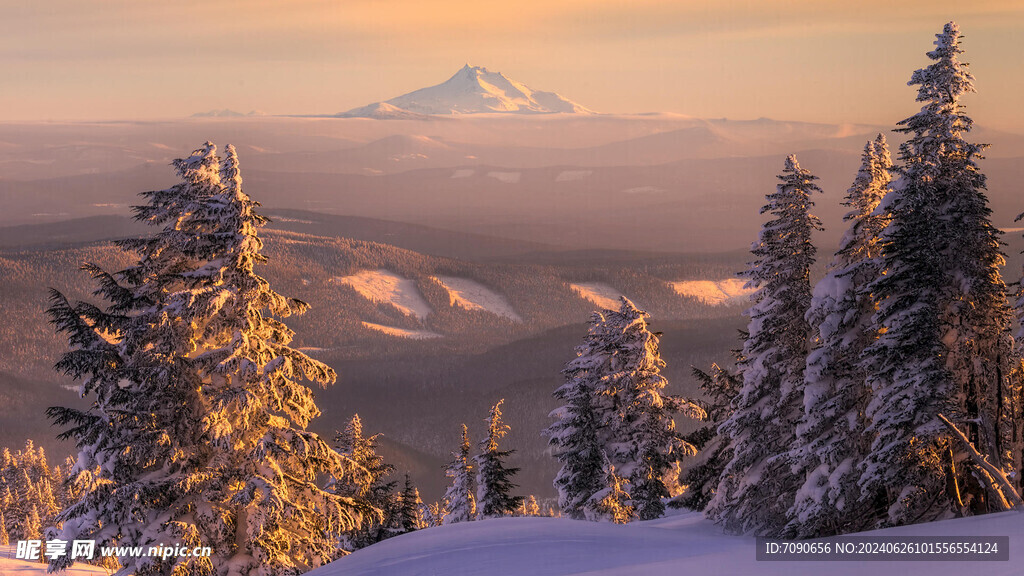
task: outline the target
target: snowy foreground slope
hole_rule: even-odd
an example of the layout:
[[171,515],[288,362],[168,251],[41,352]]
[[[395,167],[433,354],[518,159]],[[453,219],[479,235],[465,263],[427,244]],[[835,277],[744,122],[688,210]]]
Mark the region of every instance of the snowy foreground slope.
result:
[[663,575],[735,576],[826,574],[830,576],[926,574],[930,576],[959,576],[982,573],[988,576],[1016,576],[1024,573],[1020,560],[1024,547],[1024,514],[1013,512],[869,532],[861,535],[898,536],[931,536],[1010,535],[1010,562],[756,562],[754,538],[728,536],[698,513],[688,513],[625,526],[548,518],[505,518],[443,526],[403,535],[366,548],[308,574],[312,576],[387,575],[425,575],[550,576],[576,574],[592,576]]
[[[33,562],[12,558],[8,558],[5,552],[0,559],[0,576],[17,576],[40,575],[46,574],[46,565],[38,562]],[[108,576],[110,572],[98,566],[82,564],[76,564],[75,566],[61,574],[64,576]]]

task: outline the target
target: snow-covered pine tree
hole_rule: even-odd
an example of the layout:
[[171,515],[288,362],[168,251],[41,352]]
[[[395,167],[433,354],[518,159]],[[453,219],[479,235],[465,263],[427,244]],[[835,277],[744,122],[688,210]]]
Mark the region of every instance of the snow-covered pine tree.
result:
[[734,404],[734,413],[718,430],[727,437],[733,449],[733,457],[724,470],[718,488],[704,513],[731,532],[767,535],[780,533],[802,479],[792,473],[787,453],[796,442],[796,425],[803,413],[803,389],[805,361],[809,346],[810,327],[805,318],[811,299],[809,276],[815,253],[811,238],[812,232],[821,229],[819,220],[809,212],[812,194],[820,191],[812,174],[799,166],[795,156],[788,156],[775,192],[767,195],[768,202],[760,211],[774,216],[761,230],[759,241],[751,249],[755,258],[746,274],[749,286],[757,290],[752,297],[754,304],[747,312],[750,319],[740,365],[744,383]]
[[520,468],[506,467],[504,460],[514,452],[514,450],[499,450],[498,441],[505,436],[510,429],[501,419],[502,414],[500,408],[505,399],[501,399],[493,406],[487,419],[487,436],[480,443],[481,453],[475,457],[477,464],[477,519],[483,519],[511,515],[515,513],[522,501],[522,496],[513,496],[510,492],[518,486],[511,481]]
[[889,220],[881,238],[884,275],[870,286],[879,306],[874,321],[882,335],[866,350],[864,366],[875,394],[867,410],[874,441],[862,468],[860,483],[864,495],[882,494],[888,503],[887,520],[893,524],[906,524],[990,508],[984,487],[965,471],[964,458],[937,417],[942,413],[964,429],[972,443],[997,466],[1003,465],[1000,405],[1012,355],[1008,330],[1011,315],[999,269],[1005,260],[1000,250],[1000,232],[990,223],[984,176],[975,165],[983,146],[964,139],[973,122],[964,112],[959,98],[974,90],[973,78],[959,58],[961,37],[957,24],[947,23],[928,56],[934,63],[913,73],[910,84],[918,86],[917,101],[924,103],[919,113],[901,122],[899,130],[911,136],[900,148],[900,174],[881,206]]
[[9,486],[4,486],[2,492],[0,492],[0,510],[4,510],[4,523],[1,527],[11,538],[15,537],[13,529],[17,527],[17,523],[13,517],[14,512],[13,501],[13,496],[10,490]]
[[435,527],[443,525],[446,512],[443,503],[444,502],[436,501],[430,504],[424,504],[421,508],[421,514],[425,528],[430,527]]
[[663,476],[682,457],[697,451],[676,432],[672,413],[683,412],[692,417],[703,417],[703,411],[693,403],[664,393],[666,380],[659,372],[665,364],[658,351],[658,337],[649,330],[646,320],[650,316],[623,297],[618,311],[608,310],[593,314],[585,342],[576,349],[577,357],[562,370],[567,380],[554,394],[566,404],[550,414],[559,420],[545,431],[557,457],[563,465],[555,481],[563,513],[575,518],[587,517],[593,494],[612,488],[606,483],[610,477],[604,462],[606,455],[617,472],[629,483],[632,507],[641,519],[656,518],[664,512],[663,498],[670,496]]
[[[47,412],[80,449],[73,476],[83,495],[60,515],[62,540],[92,539],[102,546],[119,543],[144,546],[174,543],[213,547],[213,558],[121,558],[120,576],[170,573],[259,575],[298,574],[333,559],[339,534],[357,524],[363,509],[350,499],[324,492],[314,484],[318,473],[343,477],[345,461],[321,439],[303,428],[319,413],[302,379],[326,384],[335,380],[332,369],[287,346],[294,333],[277,319],[306,311],[307,304],[278,295],[253,269],[264,260],[257,230],[266,220],[253,211],[257,204],[243,192],[236,153],[230,145],[222,162],[211,142],[188,157],[172,163],[183,182],[169,189],[144,193],[149,203],[135,208],[135,218],[162,228],[151,238],[119,242],[120,247],[140,254],[137,265],[112,275],[93,265],[86,266],[100,286],[95,293],[109,302],[104,308],[84,303],[73,304],[54,290],[49,313],[58,330],[68,335],[72,350],[62,357],[56,368],[80,381],[80,394],[94,398],[88,409],[52,408]],[[50,562],[53,570],[72,563],[67,556]]]
[[470,462],[470,444],[467,426],[462,424],[462,437],[459,451],[451,453],[455,459],[446,466],[446,476],[451,478],[451,483],[444,496],[447,512],[443,520],[443,524],[450,524],[469,521],[476,518],[476,502],[474,494],[473,477],[473,468]]
[[398,498],[399,511],[397,517],[397,527],[396,534],[405,533],[426,527],[423,518],[421,510],[423,503],[418,490],[413,483],[409,475],[405,473],[404,480],[404,487]]
[[792,454],[795,469],[806,478],[789,513],[790,521],[785,530],[789,536],[807,538],[859,531],[875,524],[878,519],[874,506],[861,503],[858,468],[870,449],[871,441],[864,413],[872,397],[864,368],[860,365],[862,352],[878,337],[872,320],[876,307],[868,286],[881,276],[879,235],[886,224],[884,214],[875,210],[889,190],[892,164],[884,136],[880,134],[865,145],[860,169],[842,205],[851,208],[844,218],[849,224],[827,273],[815,286],[807,319],[818,334],[817,345],[809,354],[806,363],[803,418],[797,428],[797,445]]
[[692,371],[708,401],[695,401],[707,414],[704,425],[684,438],[698,449],[697,456],[685,465],[678,481],[686,487],[685,491],[669,503],[670,507],[704,510],[717,489],[723,471],[732,457],[732,450],[727,437],[718,433],[718,429],[732,414],[731,402],[737,395],[742,383],[740,376],[725,369],[713,363],[708,373],[693,366]]
[[7,523],[6,518],[4,512],[4,508],[0,505],[0,544],[5,546],[10,543],[10,539],[9,534],[7,528]]
[[[606,438],[599,438],[599,431],[604,432],[615,416],[607,397],[600,397],[597,389],[609,356],[608,341],[604,338],[606,327],[604,314],[596,312],[592,315],[585,343],[576,348],[576,358],[569,362],[562,371],[566,381],[552,394],[565,404],[549,414],[558,420],[543,432],[548,438],[554,455],[562,465],[554,480],[554,485],[558,493],[559,506],[563,514],[574,519],[582,519],[586,516],[585,509],[592,496],[608,487],[605,483],[607,476],[604,467]],[[594,403],[601,405],[604,413],[599,417],[596,412]]]
[[61,476],[47,465],[45,451],[28,439],[24,448],[13,453],[5,447],[0,454],[0,507],[3,511],[9,536],[15,539],[25,539],[22,535],[31,511],[36,511],[41,529],[51,526],[61,507],[53,490],[61,480]]
[[527,496],[523,503],[522,512],[522,516],[540,516],[540,509],[539,504],[535,496],[532,494]]
[[607,396],[613,403],[614,412],[610,422],[600,422],[608,427],[608,442],[604,448],[617,472],[628,481],[632,505],[638,518],[644,521],[663,515],[665,507],[661,499],[670,497],[663,477],[679,459],[696,454],[696,449],[682,438],[676,430],[672,413],[682,413],[692,418],[701,419],[706,415],[698,406],[682,398],[664,393],[667,381],[660,373],[665,364],[660,355],[658,335],[651,332],[647,324],[648,313],[638,309],[629,299],[622,297],[619,311],[605,311],[604,340],[609,351],[607,364],[600,370],[597,390],[598,396]]
[[336,435],[336,450],[348,460],[348,474],[340,478],[332,478],[328,485],[328,490],[335,494],[350,498],[380,512],[380,516],[366,518],[359,526],[346,532],[342,540],[342,549],[348,552],[365,547],[391,536],[392,517],[398,513],[398,498],[395,492],[397,481],[386,480],[394,471],[394,467],[386,462],[376,451],[378,434],[364,438],[361,420],[356,413],[347,424],[344,430]]
[[42,531],[43,529],[41,519],[37,507],[33,504],[29,508],[23,524],[21,534],[19,540],[38,540],[42,538]]

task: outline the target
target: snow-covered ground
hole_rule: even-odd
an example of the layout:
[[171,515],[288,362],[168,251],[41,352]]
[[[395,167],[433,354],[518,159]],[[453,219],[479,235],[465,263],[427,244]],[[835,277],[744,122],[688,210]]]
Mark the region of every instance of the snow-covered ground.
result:
[[739,279],[727,279],[718,281],[698,280],[671,282],[669,283],[678,294],[696,298],[710,305],[732,304],[745,302],[747,298],[754,290],[744,288],[746,281]]
[[[15,576],[42,575],[46,574],[46,565],[37,561],[22,560],[14,558],[16,549],[16,544],[0,546],[0,576]],[[62,576],[84,576],[109,575],[108,571],[100,567],[84,564],[76,564],[70,569],[62,573]]]
[[[624,294],[606,284],[593,282],[595,283],[573,283],[569,286],[582,297],[603,309],[619,310],[620,306],[620,299]],[[634,302],[639,307],[641,306]]]
[[442,337],[442,335],[434,332],[422,330],[411,330],[377,324],[363,321],[362,325],[367,328],[392,336],[417,340],[429,339]]
[[1024,546],[1024,514],[1013,512],[861,533],[871,536],[1010,536],[1010,561],[978,562],[946,561],[829,561],[757,561],[755,538],[724,535],[719,527],[704,519],[700,513],[687,513],[623,526],[552,518],[506,518],[450,525],[414,532],[381,542],[312,572],[308,576],[386,576],[420,575],[555,576],[565,575],[610,576],[753,576],[826,575],[830,576],[895,575],[962,576],[980,574],[987,576],[1020,576],[1024,571],[1019,559]]
[[[20,576],[37,575],[42,576],[46,574],[46,564],[15,559],[0,558],[0,576]],[[58,574],[61,576],[94,576],[98,575],[109,576],[110,572],[100,567],[83,564],[76,564],[72,568]]]
[[336,278],[335,281],[353,287],[359,294],[372,301],[390,304],[406,314],[422,319],[431,313],[431,308],[417,288],[413,280],[407,279],[387,270],[365,270],[349,276]]
[[473,310],[484,311],[508,318],[516,322],[522,322],[522,318],[514,310],[505,297],[489,289],[476,281],[464,278],[445,276],[434,277],[448,292],[451,304],[459,306],[467,310]]

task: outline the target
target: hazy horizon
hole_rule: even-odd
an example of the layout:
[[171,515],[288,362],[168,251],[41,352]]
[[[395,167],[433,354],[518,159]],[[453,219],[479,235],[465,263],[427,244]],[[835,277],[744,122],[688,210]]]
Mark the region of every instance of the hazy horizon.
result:
[[452,0],[425,6],[402,0],[383,6],[363,0],[341,4],[312,0],[246,3],[222,0],[155,5],[115,0],[98,8],[70,0],[12,5],[0,28],[0,62],[8,72],[0,104],[6,112],[0,121],[97,121],[171,119],[215,109],[258,110],[272,115],[337,113],[443,82],[467,62],[499,71],[538,90],[553,91],[595,111],[612,114],[666,112],[705,118],[770,119],[889,125],[916,112],[913,88],[906,85],[912,71],[929,63],[925,55],[945,21],[956,20],[964,33],[965,60],[971,63],[979,92],[966,100],[977,123],[1022,131],[1024,120],[1014,109],[1024,81],[1016,55],[1024,51],[1024,7],[1004,0],[977,2],[968,7],[951,2],[859,3],[855,6],[827,6],[805,0],[778,2],[640,2],[629,5],[609,0],[517,3],[515,12]]

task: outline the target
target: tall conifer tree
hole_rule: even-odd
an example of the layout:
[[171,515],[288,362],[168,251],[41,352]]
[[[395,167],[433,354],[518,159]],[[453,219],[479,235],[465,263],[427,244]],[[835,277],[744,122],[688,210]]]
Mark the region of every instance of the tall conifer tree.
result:
[[512,478],[520,469],[506,466],[505,461],[513,452],[512,450],[501,450],[497,442],[506,435],[510,428],[501,419],[502,414],[500,409],[503,399],[491,408],[489,416],[486,420],[488,428],[487,435],[480,444],[481,453],[476,456],[477,468],[477,518],[482,519],[512,515],[521,505],[523,497],[511,495],[512,490],[518,486],[512,482]]
[[342,548],[349,552],[378,542],[391,535],[392,517],[397,515],[398,506],[395,491],[398,482],[386,480],[394,471],[394,467],[386,462],[376,451],[378,434],[365,438],[360,417],[356,413],[336,438],[337,451],[348,460],[348,474],[340,478],[334,478],[327,487],[333,493],[349,498],[381,513],[367,518],[358,526],[346,532],[342,540]]
[[983,146],[965,140],[973,122],[964,112],[960,98],[973,90],[973,78],[959,58],[961,36],[956,22],[947,23],[928,56],[934,63],[913,73],[909,85],[917,85],[921,111],[899,124],[910,137],[900,148],[900,175],[881,207],[889,219],[881,238],[884,273],[871,287],[879,305],[875,322],[882,335],[867,349],[864,365],[875,395],[867,410],[874,441],[870,453],[862,466],[861,485],[864,495],[883,494],[888,503],[887,522],[897,524],[926,521],[971,508],[980,511],[988,509],[985,487],[963,471],[968,467],[937,416],[942,413],[963,429],[976,448],[998,466],[1004,465],[1003,427],[1011,424],[1000,415],[1007,413],[1004,390],[1012,356],[1008,329],[1011,315],[999,269],[1004,262],[998,230],[991,224],[984,177],[976,163]]
[[[339,534],[360,522],[360,507],[350,499],[325,492],[315,484],[317,474],[344,475],[344,460],[321,439],[303,428],[319,414],[310,391],[299,381],[334,382],[333,370],[288,346],[293,334],[278,318],[305,312],[307,304],[278,295],[253,269],[264,260],[257,229],[267,221],[254,211],[258,205],[243,192],[236,153],[230,145],[223,161],[210,142],[189,157],[173,162],[182,182],[170,189],[145,193],[148,204],[135,208],[136,218],[161,228],[153,237],[119,242],[121,247],[140,254],[137,265],[113,274],[92,265],[86,266],[100,286],[95,293],[109,301],[105,307],[70,302],[55,290],[49,312],[59,331],[68,334],[72,349],[60,361],[57,368],[81,382],[81,394],[94,400],[89,409],[53,408],[48,413],[80,447],[73,478],[84,494],[60,515],[62,540],[93,539],[100,545],[123,544],[143,547],[171,543],[213,547],[213,558],[121,558],[121,573],[142,576],[167,573],[265,575],[298,574],[333,559]],[[57,570],[72,562],[67,556],[51,562]]]
[[850,223],[826,275],[814,288],[808,319],[818,334],[817,345],[807,357],[803,418],[797,428],[798,445],[793,454],[794,464],[805,479],[790,513],[789,535],[801,537],[815,537],[855,531],[872,525],[876,519],[874,507],[861,504],[858,467],[870,449],[871,439],[866,430],[865,410],[871,398],[865,370],[860,364],[862,352],[878,337],[872,321],[876,305],[868,287],[881,275],[879,235],[885,224],[885,216],[876,209],[888,192],[892,163],[884,136],[880,135],[865,145],[860,170],[843,203],[851,209],[843,219]]
[[752,251],[755,258],[746,274],[749,286],[755,288],[752,307],[747,312],[750,318],[740,366],[743,385],[734,404],[735,412],[718,430],[727,436],[733,450],[733,456],[723,473],[716,493],[705,512],[729,531],[738,533],[775,534],[780,532],[801,481],[791,470],[788,453],[796,441],[795,429],[803,411],[804,368],[809,346],[810,328],[805,318],[811,299],[809,276],[815,253],[811,238],[812,232],[821,229],[819,220],[809,213],[812,194],[820,192],[812,174],[799,166],[795,156],[788,156],[775,192],[767,195],[768,202],[760,211],[774,217],[765,224]]
[[470,462],[470,452],[471,448],[467,426],[463,423],[461,442],[459,451],[452,454],[454,459],[446,468],[446,476],[451,478],[451,484],[446,491],[444,499],[446,506],[447,512],[443,520],[443,524],[449,524],[473,520],[476,515],[476,503],[473,485],[473,468]]
[[606,454],[605,447],[608,443],[607,430],[614,414],[607,410],[599,414],[595,404],[606,407],[608,399],[598,396],[599,379],[606,376],[601,369],[607,363],[609,343],[605,339],[606,326],[604,313],[596,312],[592,315],[585,343],[576,348],[576,357],[561,371],[567,381],[552,394],[565,404],[551,412],[550,416],[558,420],[544,431],[555,456],[562,465],[554,480],[554,486],[558,492],[559,506],[563,514],[574,519],[584,519],[587,515],[588,504],[595,494],[607,488]]

